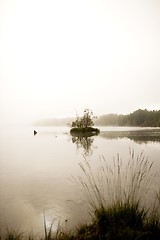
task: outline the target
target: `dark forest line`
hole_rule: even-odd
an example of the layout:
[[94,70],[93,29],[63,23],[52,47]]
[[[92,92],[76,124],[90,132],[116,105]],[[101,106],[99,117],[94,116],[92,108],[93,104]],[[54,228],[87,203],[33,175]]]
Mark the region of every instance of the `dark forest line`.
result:
[[132,126],[151,127],[160,127],[160,109],[159,111],[155,110],[151,111],[145,110],[138,109],[140,110],[137,110],[132,113],[125,115],[112,114],[108,114],[98,117],[95,121],[95,125],[102,126]]

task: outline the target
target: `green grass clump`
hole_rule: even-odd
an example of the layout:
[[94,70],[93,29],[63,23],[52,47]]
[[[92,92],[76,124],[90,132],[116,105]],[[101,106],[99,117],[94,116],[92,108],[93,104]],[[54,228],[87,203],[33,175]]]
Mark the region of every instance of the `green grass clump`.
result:
[[138,205],[122,204],[117,203],[117,205],[111,206],[107,208],[102,208],[96,209],[94,217],[92,223],[88,225],[87,224],[82,226],[78,229],[78,234],[74,236],[74,239],[100,239],[117,240],[121,239],[122,240],[136,240],[134,239],[141,240],[160,240],[160,227],[159,222],[154,222],[150,221],[147,217],[147,213],[144,209],[140,209]]
[[98,226],[99,232],[99,236],[103,237],[107,237],[106,236],[110,239],[121,239],[123,236],[123,239],[127,239],[128,237],[131,239],[135,239],[134,237],[140,233],[141,231],[141,233],[145,232],[144,227],[145,216],[146,214],[144,210],[142,209],[140,210],[137,205],[133,205],[131,206],[126,204],[122,205],[120,204],[115,205],[117,206],[113,206],[109,208],[103,209],[105,208],[97,209],[97,210],[95,214],[95,220]]
[[138,204],[133,205],[127,204],[119,204],[115,205],[111,206],[113,207],[106,208],[106,209],[102,207],[102,208],[96,210],[95,215],[95,220],[100,228],[105,231],[110,228],[117,228],[117,226],[121,228],[130,227],[128,228],[135,229],[140,229],[143,227],[143,223],[145,219],[146,213],[144,210],[145,209],[139,209]]

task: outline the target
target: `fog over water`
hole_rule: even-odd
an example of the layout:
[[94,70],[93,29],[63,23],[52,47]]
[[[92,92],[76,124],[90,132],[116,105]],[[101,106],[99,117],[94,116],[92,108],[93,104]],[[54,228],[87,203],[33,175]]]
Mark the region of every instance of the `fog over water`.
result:
[[138,109],[158,110],[160,106],[160,97],[159,93],[160,85],[160,70],[159,66],[160,52],[159,41],[160,43],[160,33],[159,29],[160,21],[159,15],[160,9],[160,2],[157,0],[150,1],[142,0],[126,0],[97,0],[93,1],[89,0],[63,0],[59,1],[45,0],[30,0],[26,1],[16,0],[1,0],[0,5],[0,81],[1,85],[0,92],[0,123],[31,122],[43,118],[74,116],[77,113],[81,114],[85,107],[92,109],[95,115],[99,115],[109,113],[119,113],[126,114]]

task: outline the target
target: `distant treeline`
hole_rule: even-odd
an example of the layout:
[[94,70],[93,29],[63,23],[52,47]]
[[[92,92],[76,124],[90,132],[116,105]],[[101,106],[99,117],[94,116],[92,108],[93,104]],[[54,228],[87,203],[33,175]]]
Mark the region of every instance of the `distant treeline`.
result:
[[154,111],[142,110],[140,109],[128,115],[109,114],[108,114],[98,117],[95,121],[95,125],[104,126],[133,126],[152,127],[160,127],[160,109],[159,111],[153,110]]

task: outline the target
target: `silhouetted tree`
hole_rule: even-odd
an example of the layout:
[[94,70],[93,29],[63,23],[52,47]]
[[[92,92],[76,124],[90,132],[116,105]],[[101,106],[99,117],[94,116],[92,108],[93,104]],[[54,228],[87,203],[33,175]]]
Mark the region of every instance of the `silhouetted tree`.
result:
[[91,110],[87,109],[84,110],[84,115],[81,117],[78,116],[76,120],[72,122],[71,127],[84,128],[86,128],[94,126],[93,119],[93,112]]

